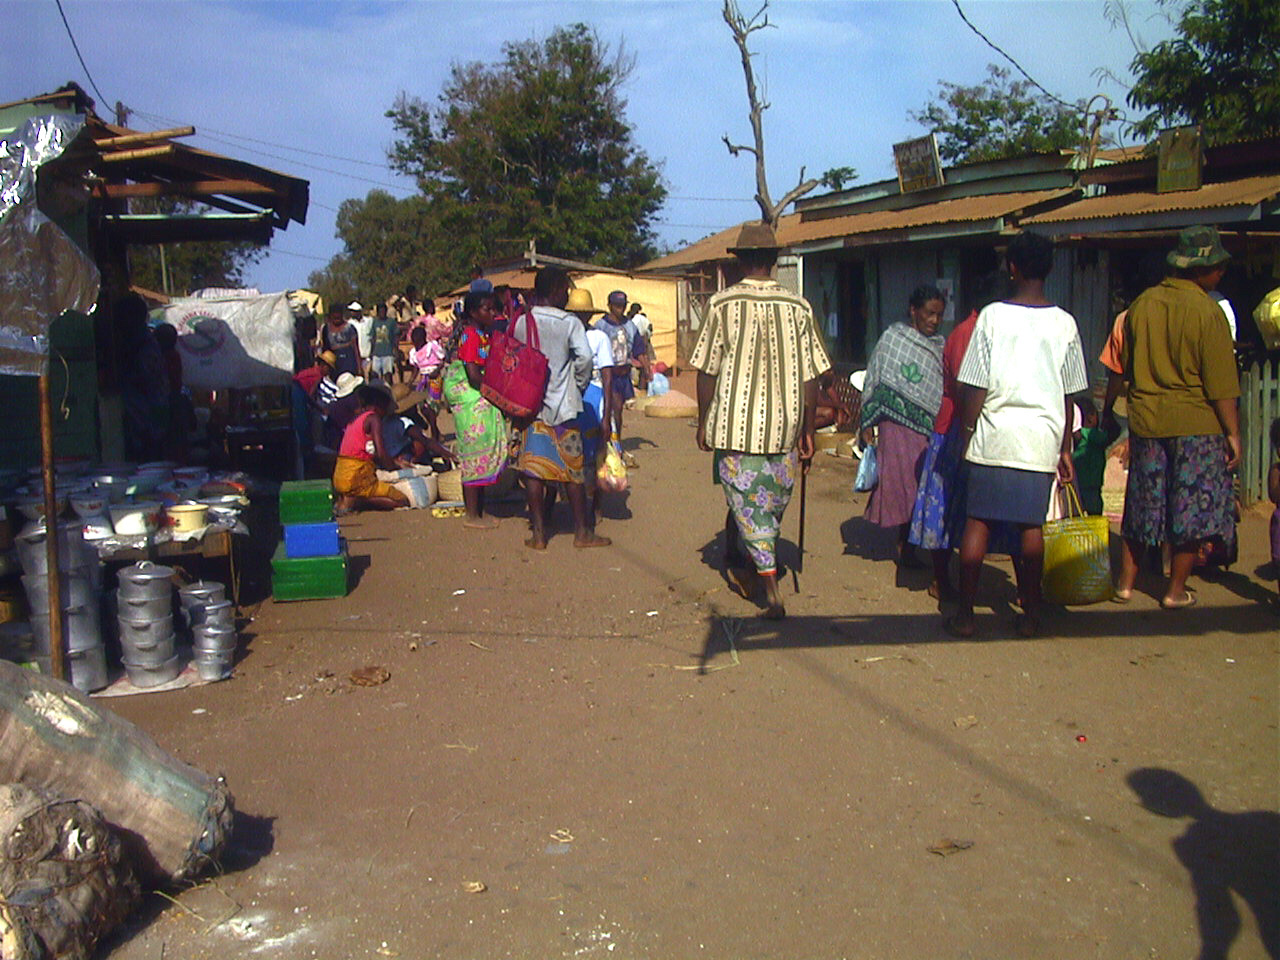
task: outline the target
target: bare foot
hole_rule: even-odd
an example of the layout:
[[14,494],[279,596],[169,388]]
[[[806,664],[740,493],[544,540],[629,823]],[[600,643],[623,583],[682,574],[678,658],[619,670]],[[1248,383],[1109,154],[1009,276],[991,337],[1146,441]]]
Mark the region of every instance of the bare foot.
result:
[[494,517],[467,517],[462,524],[464,528],[479,530],[489,530],[496,529],[500,524],[499,518]]
[[744,599],[751,599],[758,584],[755,571],[740,567],[728,566],[726,572],[731,584]]
[[1040,628],[1040,624],[1038,619],[1034,614],[1022,613],[1015,617],[1015,630],[1018,636],[1025,639],[1034,638],[1039,634]]
[[611,545],[611,540],[593,533],[584,538],[580,539],[575,537],[574,546],[578,548],[583,548],[602,547]]
[[941,602],[953,602],[958,599],[959,595],[957,591],[950,583],[935,581],[930,584],[927,592],[930,597]]
[[956,638],[965,639],[973,637],[976,627],[972,611],[961,611],[944,620],[944,628],[948,634]]
[[785,607],[781,601],[768,605],[765,610],[761,615],[762,619],[769,620],[780,620],[785,619],[786,615]]
[[524,540],[524,545],[531,549],[541,551],[546,549],[547,545],[545,539],[540,539],[536,537],[531,537]]

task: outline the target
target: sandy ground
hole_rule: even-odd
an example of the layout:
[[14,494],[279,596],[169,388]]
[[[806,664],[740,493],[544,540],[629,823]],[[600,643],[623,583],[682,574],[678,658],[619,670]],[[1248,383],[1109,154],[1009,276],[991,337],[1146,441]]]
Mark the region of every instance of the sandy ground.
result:
[[[977,640],[958,642],[944,635],[924,574],[894,570],[891,537],[863,524],[851,463],[820,454],[808,483],[808,556],[784,593],[792,617],[777,626],[728,590],[718,568],[724,505],[687,421],[630,416],[628,445],[640,460],[629,495],[610,503],[601,531],[615,539],[609,550],[574,550],[564,504],[548,552],[530,553],[517,506],[495,532],[473,532],[423,511],[351,517],[342,523],[360,578],[345,600],[261,605],[245,629],[245,653],[231,682],[111,703],[185,760],[227,776],[243,815],[225,875],[167,901],[154,896],[139,921],[102,951],[114,958],[806,958],[1187,958],[1227,942],[1231,958],[1266,958],[1258,923],[1278,924],[1278,617],[1264,605],[1265,520],[1245,518],[1240,564],[1200,590],[1196,609],[1167,613],[1145,592],[1128,607],[1107,604],[1052,613],[1044,639],[1013,638],[1009,563],[989,563]],[[1195,816],[1164,816],[1142,806],[1126,778],[1143,767],[1178,773],[1204,795]],[[386,668],[391,680],[376,688],[351,685],[348,674],[369,664]],[[782,559],[793,566],[799,511],[792,504]]]

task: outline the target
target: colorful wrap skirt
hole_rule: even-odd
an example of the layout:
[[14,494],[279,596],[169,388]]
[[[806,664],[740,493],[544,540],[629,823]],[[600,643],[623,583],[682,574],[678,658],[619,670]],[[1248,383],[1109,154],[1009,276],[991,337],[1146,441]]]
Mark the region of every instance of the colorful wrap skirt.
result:
[[[908,542],[927,550],[944,550],[959,548],[967,516],[967,493],[969,465],[959,457],[964,444],[964,435],[957,418],[948,434],[933,434],[925,454],[909,529]],[[1017,528],[1007,523],[991,523],[988,553],[1016,555],[1020,552],[1020,538]]]
[[717,469],[717,479],[724,491],[727,503],[751,559],[758,573],[765,575],[776,573],[776,545],[782,520],[800,470],[798,452],[793,450],[784,454],[752,454],[717,451],[714,462]]
[[1122,533],[1128,539],[1150,545],[1168,542],[1175,547],[1213,538],[1234,541],[1233,494],[1231,476],[1226,466],[1228,452],[1226,438],[1220,435],[1161,438],[1147,438],[1131,435],[1128,479],[1126,488]]
[[553,427],[537,420],[523,431],[517,467],[522,474],[549,482],[583,483],[583,448],[581,435],[576,419]]
[[930,437],[890,420],[881,420],[878,425],[877,453],[879,469],[879,481],[871,493],[865,512],[866,519],[880,526],[890,528],[900,526],[910,521],[917,494],[917,479]]
[[449,364],[444,377],[444,394],[453,412],[455,420],[455,452],[458,457],[463,486],[488,486],[497,482],[508,461],[507,422],[502,412],[472,387],[467,377],[464,362],[455,361]]

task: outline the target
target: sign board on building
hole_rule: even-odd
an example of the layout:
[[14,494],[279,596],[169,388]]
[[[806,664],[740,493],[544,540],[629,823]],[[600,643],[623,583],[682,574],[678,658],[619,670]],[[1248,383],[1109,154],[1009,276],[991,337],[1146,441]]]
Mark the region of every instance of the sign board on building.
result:
[[892,145],[901,193],[906,193],[944,185],[944,180],[935,135],[931,133],[927,136]]
[[1157,193],[1186,191],[1199,189],[1202,183],[1203,151],[1203,141],[1200,128],[1196,125],[1165,130],[1158,135]]

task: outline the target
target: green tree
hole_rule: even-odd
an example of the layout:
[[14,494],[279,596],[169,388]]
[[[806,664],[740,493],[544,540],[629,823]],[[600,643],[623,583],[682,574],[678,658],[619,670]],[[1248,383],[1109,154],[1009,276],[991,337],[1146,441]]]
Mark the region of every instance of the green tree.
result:
[[439,211],[422,195],[398,199],[383,190],[372,190],[365,198],[342,201],[336,220],[336,235],[343,240],[344,251],[309,277],[309,286],[329,303],[345,303],[355,299],[367,303],[383,300],[412,283],[429,295],[459,283],[467,277],[466,265],[473,262],[449,247],[453,224],[439,219]]
[[1136,55],[1129,67],[1137,79],[1126,97],[1130,106],[1150,111],[1133,126],[1136,133],[1149,138],[1162,127],[1194,123],[1202,125],[1206,140],[1211,143],[1280,134],[1280,4],[1273,0],[1193,0],[1183,6],[1177,24],[1178,35]]
[[[135,245],[130,248],[130,265],[132,281],[143,288],[176,296],[182,296],[202,287],[238,287],[243,285],[245,270],[261,259],[265,248],[249,242],[206,241],[165,244],[163,248],[163,266],[160,245]],[[130,210],[135,213],[176,214],[198,214],[203,208],[195,203],[175,198],[131,200]]]
[[1082,123],[1084,104],[1069,108],[1038,91],[1026,80],[1011,79],[1010,70],[989,63],[987,79],[971,87],[940,80],[938,94],[919,111],[909,113],[910,119],[937,133],[939,154],[945,162],[966,162],[991,160],[1059,149],[1080,147],[1083,137]]
[[453,278],[464,277],[470,262],[519,253],[531,238],[547,253],[614,266],[630,266],[650,258],[654,251],[653,222],[667,194],[658,169],[634,142],[620,91],[633,65],[623,52],[614,55],[586,25],[576,24],[554,30],[545,40],[505,44],[500,63],[455,65],[435,108],[402,94],[388,114],[399,136],[388,154],[393,168],[416,179],[431,216],[430,228],[438,235],[428,245],[449,259]]

